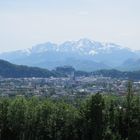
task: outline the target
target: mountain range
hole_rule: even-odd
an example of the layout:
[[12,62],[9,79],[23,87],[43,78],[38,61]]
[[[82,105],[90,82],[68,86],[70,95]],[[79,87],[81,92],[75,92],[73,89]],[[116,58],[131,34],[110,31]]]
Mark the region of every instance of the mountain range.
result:
[[32,67],[21,65],[16,65],[4,60],[0,60],[0,77],[5,78],[40,78],[58,77],[71,77],[72,79],[76,76],[99,76],[115,78],[131,80],[140,80],[140,70],[138,71],[128,72],[124,71],[124,72],[112,69],[110,70],[100,70],[92,72],[78,71],[73,68],[74,67],[68,66],[58,67],[54,70],[49,70],[36,67]]
[[86,39],[81,39],[77,41],[67,41],[61,44],[57,44],[49,42],[36,45],[31,48],[24,50],[17,50],[17,51],[1,53],[0,55],[0,59],[8,60],[9,61],[16,64],[32,66],[37,67],[46,68],[51,70],[55,68],[55,67],[68,65],[73,67],[78,70],[87,71],[94,71],[104,69],[115,69],[128,71],[135,70],[139,70],[140,68],[140,51],[134,51],[128,48],[112,43],[103,43]]

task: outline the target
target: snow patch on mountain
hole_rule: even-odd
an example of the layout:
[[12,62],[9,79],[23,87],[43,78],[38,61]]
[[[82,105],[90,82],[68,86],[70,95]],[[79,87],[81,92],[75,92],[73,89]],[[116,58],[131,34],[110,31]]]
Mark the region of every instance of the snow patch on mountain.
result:
[[[34,46],[30,49],[24,50],[27,54],[28,55],[32,53],[39,53],[51,51],[62,52],[72,52],[85,55],[93,55],[93,56],[97,54],[104,53],[112,53],[113,51],[125,49],[129,50],[127,49],[129,48],[125,48],[119,45],[117,45],[113,43],[102,43],[94,41],[87,39],[81,39],[77,41],[67,41],[61,44],[60,45],[49,42],[41,44],[39,44],[35,46]],[[130,49],[129,51],[131,51]]]
[[94,55],[98,54],[99,53],[94,50],[91,50],[89,53],[89,55],[95,56]]

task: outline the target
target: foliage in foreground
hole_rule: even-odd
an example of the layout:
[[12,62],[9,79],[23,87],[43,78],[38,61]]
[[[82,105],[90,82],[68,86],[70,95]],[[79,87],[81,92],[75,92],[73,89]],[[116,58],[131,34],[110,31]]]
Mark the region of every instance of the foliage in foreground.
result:
[[0,99],[0,140],[61,140],[139,140],[140,136],[140,102],[139,97],[134,96],[131,94],[131,90],[128,90],[128,94],[127,97],[121,99],[117,98],[113,98],[109,96],[105,97],[99,94],[94,95],[79,105],[71,104],[61,101],[53,101],[49,99],[45,99],[41,100],[35,98],[27,99],[22,97],[18,97],[14,99]]

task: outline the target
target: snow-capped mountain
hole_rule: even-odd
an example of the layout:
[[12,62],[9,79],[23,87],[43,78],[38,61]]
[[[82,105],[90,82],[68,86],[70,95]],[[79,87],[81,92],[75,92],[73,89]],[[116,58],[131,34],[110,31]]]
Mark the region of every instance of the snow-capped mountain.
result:
[[29,49],[24,50],[20,50],[12,52],[8,52],[0,54],[0,58],[3,59],[10,61],[17,64],[24,64],[32,66],[38,66],[40,67],[52,69],[58,66],[69,65],[70,65],[80,70],[85,70],[89,71],[101,69],[107,69],[114,68],[118,67],[123,64],[123,62],[131,58],[137,59],[140,58],[140,54],[137,50],[136,52],[131,50],[131,49],[123,47],[119,45],[112,43],[103,43],[86,39],[81,39],[77,41],[67,41],[61,44],[57,44],[49,42],[41,44],[36,45]]
[[130,49],[121,47],[121,46],[111,43],[102,43],[93,41],[86,39],[81,39],[77,41],[67,41],[61,44],[60,45],[49,42],[43,44],[39,44],[35,46],[28,50],[28,52],[30,51],[32,53],[38,53],[50,51],[65,52],[75,52],[79,54],[86,55],[94,55],[100,53],[112,53],[112,51],[115,51],[124,49],[130,51],[131,51]]

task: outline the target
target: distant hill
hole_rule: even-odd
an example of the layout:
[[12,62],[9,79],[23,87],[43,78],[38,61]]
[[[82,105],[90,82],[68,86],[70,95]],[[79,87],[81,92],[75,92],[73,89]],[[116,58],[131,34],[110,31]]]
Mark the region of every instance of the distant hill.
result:
[[110,70],[101,70],[90,72],[80,71],[76,70],[72,67],[71,66],[55,67],[57,68],[51,71],[49,70],[36,67],[32,67],[21,65],[17,65],[10,63],[9,62],[4,60],[0,60],[0,76],[4,78],[29,78],[33,77],[40,78],[47,78],[52,76],[55,77],[62,77],[71,75],[80,76],[89,76],[93,75],[107,77],[116,78],[120,78],[132,80],[140,80],[140,71],[119,71],[114,69]]
[[100,76],[114,78],[122,79],[131,80],[140,80],[140,70],[138,71],[121,71],[113,69],[109,70],[99,70],[91,72],[81,71],[76,70],[72,67],[68,66],[70,67],[63,66],[65,67],[58,67],[54,70],[58,73],[62,75],[64,75],[73,74],[73,71],[75,76]]
[[137,71],[135,70],[140,70],[140,59],[129,59],[125,61],[118,69],[125,71],[135,71],[133,70]]
[[23,78],[28,77],[28,78],[31,77],[49,77],[53,76],[56,77],[60,75],[61,74],[58,74],[55,72],[44,69],[39,68],[35,67],[30,67],[21,65],[17,65],[7,62],[9,61],[0,60],[0,76],[6,78],[20,78],[25,77]]
[[95,75],[100,76],[98,75],[105,77],[117,78],[131,80],[140,80],[140,70],[138,71],[119,71],[117,70],[114,69],[110,70],[103,70],[95,71],[90,74]]

